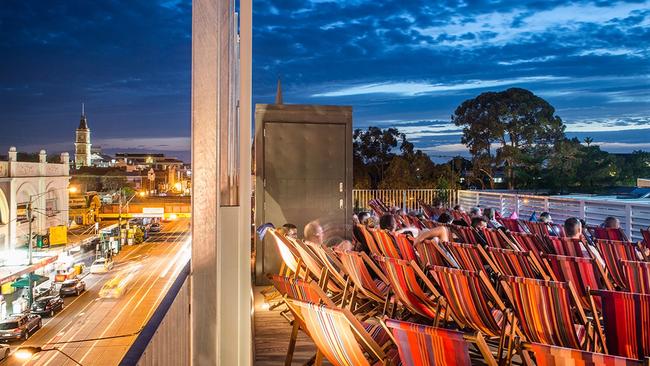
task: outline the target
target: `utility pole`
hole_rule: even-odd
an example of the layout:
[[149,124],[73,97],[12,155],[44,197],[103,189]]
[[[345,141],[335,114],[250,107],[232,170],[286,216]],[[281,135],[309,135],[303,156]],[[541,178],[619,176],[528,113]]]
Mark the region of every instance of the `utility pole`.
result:
[[[30,199],[27,205],[26,215],[28,220],[28,265],[31,269],[33,263],[32,242],[32,238],[33,234],[32,229],[32,223],[34,219],[33,210],[33,205],[32,198],[30,195]],[[33,291],[32,272],[28,272],[28,307],[30,310],[33,300]]]

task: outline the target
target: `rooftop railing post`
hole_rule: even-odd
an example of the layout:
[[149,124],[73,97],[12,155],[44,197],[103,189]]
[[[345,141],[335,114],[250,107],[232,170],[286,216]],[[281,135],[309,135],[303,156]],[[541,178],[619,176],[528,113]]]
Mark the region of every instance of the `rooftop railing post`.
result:
[[632,208],[631,204],[627,204],[625,205],[626,223],[626,230],[629,240],[632,240],[632,223],[633,225],[632,219],[633,221],[632,214]]

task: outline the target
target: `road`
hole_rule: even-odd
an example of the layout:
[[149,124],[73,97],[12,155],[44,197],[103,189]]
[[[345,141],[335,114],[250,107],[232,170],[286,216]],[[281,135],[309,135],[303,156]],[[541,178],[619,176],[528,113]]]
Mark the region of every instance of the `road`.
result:
[[[102,275],[89,275],[84,278],[88,290],[78,297],[65,298],[65,308],[52,318],[44,318],[42,329],[36,332],[25,342],[12,344],[12,352],[19,346],[39,346],[45,349],[55,347],[61,350],[83,365],[117,365],[135,338],[137,333],[147,321],[186,262],[189,257],[189,220],[179,220],[163,224],[163,231],[150,237],[142,244],[126,247],[116,258],[115,267],[110,273]],[[12,357],[0,365],[61,366],[75,365],[75,363],[57,351],[40,352],[27,362],[18,360]],[[98,296],[101,286],[119,273],[133,273],[127,293],[117,299],[102,299]],[[117,336],[131,334],[131,336],[110,339],[68,343],[64,342]]]

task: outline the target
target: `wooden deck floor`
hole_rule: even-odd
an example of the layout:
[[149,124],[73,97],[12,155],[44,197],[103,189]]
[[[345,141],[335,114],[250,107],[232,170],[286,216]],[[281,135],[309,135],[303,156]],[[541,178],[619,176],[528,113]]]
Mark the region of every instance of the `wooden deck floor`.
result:
[[[269,310],[264,307],[264,298],[259,292],[265,287],[255,287],[254,292],[255,296],[254,331],[255,366],[271,366],[284,365],[291,332],[291,326],[287,321],[280,313],[286,307],[281,307],[273,310]],[[303,333],[299,331],[299,335],[294,354],[292,365],[303,365],[315,354],[316,348],[312,341]]]

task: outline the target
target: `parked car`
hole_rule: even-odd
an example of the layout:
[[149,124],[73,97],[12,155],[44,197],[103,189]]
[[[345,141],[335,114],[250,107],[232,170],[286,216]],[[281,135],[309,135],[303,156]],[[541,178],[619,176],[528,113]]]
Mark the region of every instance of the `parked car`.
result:
[[8,359],[10,351],[10,347],[9,346],[4,344],[0,344],[0,361],[2,361]]
[[55,313],[63,309],[64,302],[62,298],[56,294],[52,296],[48,296],[42,297],[34,301],[31,308],[31,314],[37,314],[43,316],[54,316]]
[[40,315],[23,313],[24,314],[14,314],[5,319],[0,322],[0,340],[4,341],[17,340],[27,340],[29,336],[42,327],[42,320]]
[[59,291],[60,296],[74,295],[79,296],[86,288],[85,282],[76,278],[64,281]]
[[50,296],[55,294],[54,288],[54,284],[52,282],[52,285],[48,287],[40,287],[35,289],[34,297],[35,299],[39,299],[43,297]]
[[97,258],[92,264],[90,268],[90,273],[95,274],[102,274],[106,273],[112,269],[114,265],[112,259],[101,258]]
[[161,223],[155,222],[151,224],[149,230],[151,232],[160,232],[162,229]]

